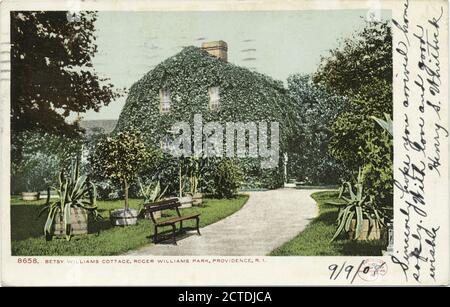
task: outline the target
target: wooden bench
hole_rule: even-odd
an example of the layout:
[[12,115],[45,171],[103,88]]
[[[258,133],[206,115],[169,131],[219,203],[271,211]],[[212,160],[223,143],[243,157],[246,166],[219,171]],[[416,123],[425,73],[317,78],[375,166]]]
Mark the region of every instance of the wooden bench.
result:
[[[158,227],[172,226],[172,239],[174,244],[176,245],[176,223],[180,224],[179,232],[183,231],[183,221],[195,219],[196,221],[196,227],[198,235],[200,235],[199,224],[200,214],[196,214],[186,215],[182,216],[179,209],[181,205],[177,198],[167,200],[163,200],[158,202],[144,204],[145,211],[150,214],[151,219],[154,225],[154,229],[153,242],[156,243],[158,242]],[[155,219],[154,212],[158,211],[171,210],[171,209],[176,211],[178,217],[174,217],[167,219]]]

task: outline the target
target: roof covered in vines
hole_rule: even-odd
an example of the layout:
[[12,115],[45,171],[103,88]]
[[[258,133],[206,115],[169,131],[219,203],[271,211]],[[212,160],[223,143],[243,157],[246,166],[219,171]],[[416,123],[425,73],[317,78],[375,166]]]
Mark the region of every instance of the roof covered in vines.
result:
[[[209,54],[203,49],[191,46],[185,48],[180,52],[162,62],[136,82],[131,88],[117,125],[116,131],[125,130],[132,127],[140,128],[149,142],[156,143],[177,120],[192,123],[194,114],[201,114],[204,122],[212,121],[225,122],[231,121],[238,122],[278,121],[282,132],[291,102],[281,81],[275,80],[263,74],[221,60]],[[208,89],[212,87],[219,87],[220,103],[218,110],[210,111]],[[169,91],[171,102],[171,110],[167,113],[160,113],[160,93],[162,89]]]

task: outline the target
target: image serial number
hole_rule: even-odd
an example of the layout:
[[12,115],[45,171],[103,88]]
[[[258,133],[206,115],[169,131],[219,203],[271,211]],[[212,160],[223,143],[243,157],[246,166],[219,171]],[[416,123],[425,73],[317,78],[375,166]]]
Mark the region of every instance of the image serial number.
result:
[[24,258],[19,257],[18,259],[17,257],[17,263],[22,264],[39,264],[38,260],[36,259],[38,258],[32,258],[28,257]]

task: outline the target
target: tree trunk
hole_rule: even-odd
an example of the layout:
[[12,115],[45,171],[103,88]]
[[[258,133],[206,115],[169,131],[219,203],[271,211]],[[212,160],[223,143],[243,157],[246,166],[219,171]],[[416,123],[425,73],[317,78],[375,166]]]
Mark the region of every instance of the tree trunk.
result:
[[179,197],[181,198],[183,196],[182,193],[182,174],[181,165],[179,168]]
[[125,210],[128,211],[129,209],[128,194],[128,184],[126,180],[124,180],[124,187],[125,191],[124,189],[125,195]]
[[47,188],[47,195],[46,204],[49,204],[50,202],[50,195],[51,189],[49,185]]

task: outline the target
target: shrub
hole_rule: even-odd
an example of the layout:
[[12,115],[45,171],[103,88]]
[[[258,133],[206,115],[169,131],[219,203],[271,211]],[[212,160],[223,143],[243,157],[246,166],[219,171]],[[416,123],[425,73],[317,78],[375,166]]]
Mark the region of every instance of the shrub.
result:
[[284,182],[284,173],[282,167],[273,168],[267,169],[262,169],[255,165],[251,163],[245,163],[248,161],[242,159],[237,163],[242,170],[243,174],[243,187],[246,189],[275,189],[283,186]]
[[292,138],[289,144],[288,169],[288,179],[294,178],[300,181],[310,184],[335,184],[340,182],[348,173],[347,169],[341,161],[339,161],[328,153],[328,146],[331,136],[330,127],[336,119],[348,106],[348,100],[340,96],[328,93],[324,87],[313,82],[311,76],[295,74],[288,78],[288,93],[295,103],[295,107],[292,111],[295,120],[294,124],[297,132]]
[[209,164],[209,171],[205,176],[208,183],[206,187],[206,191],[212,194],[216,197],[221,198],[230,198],[235,196],[242,182],[243,178],[242,170],[234,160],[228,159],[218,159]]
[[375,201],[383,210],[386,216],[392,219],[393,189],[393,140],[387,132],[380,132],[379,135],[369,137],[366,144],[367,160],[363,167],[362,171],[366,187],[366,191],[369,195],[373,196]]

